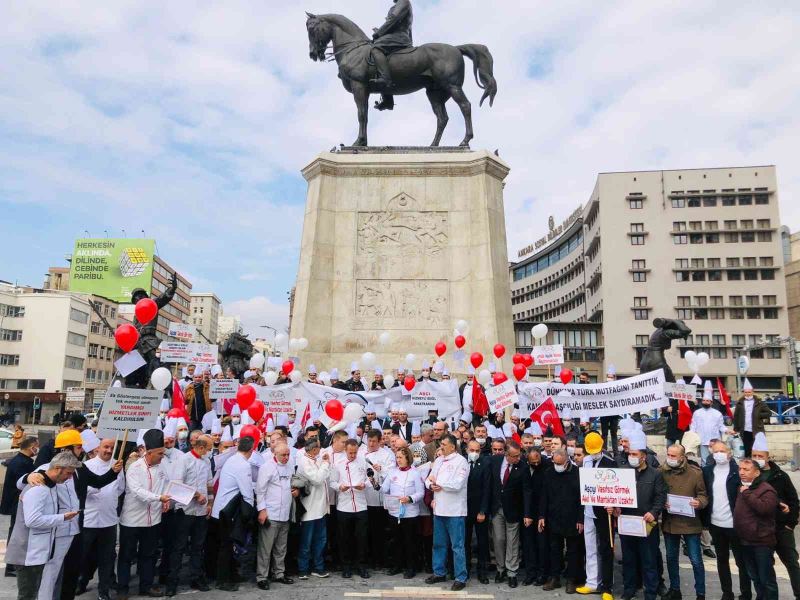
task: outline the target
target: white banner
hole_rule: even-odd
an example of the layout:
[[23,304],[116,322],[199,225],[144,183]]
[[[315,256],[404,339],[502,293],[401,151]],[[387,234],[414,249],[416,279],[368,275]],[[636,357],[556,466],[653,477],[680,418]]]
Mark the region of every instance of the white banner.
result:
[[168,363],[178,363],[201,364],[213,365],[217,363],[218,359],[218,346],[215,344],[206,344],[186,342],[180,342],[162,341],[159,347],[161,353],[160,358],[161,362]]
[[501,384],[487,388],[485,392],[490,411],[494,413],[501,411],[510,406],[513,406],[518,400],[518,396],[516,392],[515,385],[511,380],[507,380]]
[[103,403],[102,411],[98,421],[97,434],[100,438],[113,438],[119,433],[121,438],[126,430],[134,431],[132,441],[135,440],[135,430],[155,427],[159,412],[163,392],[159,390],[145,390],[130,388],[109,388]]
[[[668,406],[669,401],[664,392],[664,376],[663,369],[654,371],[624,379],[596,384],[564,384],[552,382],[519,383],[519,414],[526,417],[550,396],[554,400],[559,413],[568,406],[574,415],[578,415],[581,411],[585,411],[589,417],[612,416],[647,411]],[[572,397],[559,397],[558,393],[566,389]]]
[[210,379],[209,395],[212,400],[235,398],[239,387],[239,379]]
[[579,468],[581,505],[637,508],[638,504],[635,471],[629,468],[583,468]]
[[564,354],[563,345],[559,344],[554,345],[534,346],[531,353],[534,360],[534,365],[540,366],[557,365],[564,364]]
[[665,393],[672,396],[672,398],[679,401],[696,402],[696,385],[688,384],[679,384],[667,382],[665,385]]
[[85,388],[68,388],[66,392],[65,407],[65,411],[83,411],[85,396]]
[[193,341],[196,331],[196,327],[188,324],[170,322],[169,326],[168,335],[176,338],[181,341]]

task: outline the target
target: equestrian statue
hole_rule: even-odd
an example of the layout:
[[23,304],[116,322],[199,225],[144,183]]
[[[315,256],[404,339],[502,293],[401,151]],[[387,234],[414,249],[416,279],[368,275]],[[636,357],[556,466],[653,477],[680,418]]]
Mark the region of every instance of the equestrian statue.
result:
[[650,336],[648,346],[640,362],[640,374],[660,369],[664,369],[665,381],[675,383],[675,377],[666,360],[664,352],[670,348],[673,340],[688,338],[692,331],[682,320],[662,318],[655,318],[653,324],[656,329]]
[[[465,67],[464,56],[472,59],[476,84],[484,90],[480,105],[488,98],[491,107],[498,89],[493,74],[493,58],[487,47],[478,43],[455,46],[441,43],[432,43],[414,47],[412,43],[413,12],[410,0],[395,0],[382,27],[375,29],[371,40],[355,23],[343,16],[335,14],[317,15],[306,13],[311,60],[323,61],[331,57],[338,63],[339,76],[345,89],[354,96],[358,112],[359,134],[353,146],[360,147],[367,146],[368,103],[370,94],[379,93],[383,96],[374,106],[379,110],[393,110],[394,96],[409,94],[425,89],[437,121],[437,127],[432,146],[438,146],[448,121],[446,103],[451,97],[460,108],[465,121],[466,133],[460,145],[467,148],[473,136],[473,132],[470,102],[464,92]],[[332,52],[328,54],[328,47],[332,42]]]

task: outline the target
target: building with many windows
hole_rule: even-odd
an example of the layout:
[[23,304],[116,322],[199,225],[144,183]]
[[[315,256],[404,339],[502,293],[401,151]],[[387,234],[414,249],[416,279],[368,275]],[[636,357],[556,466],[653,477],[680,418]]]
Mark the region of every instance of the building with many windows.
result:
[[788,355],[777,339],[789,334],[788,313],[775,167],[767,166],[600,174],[588,202],[577,218],[546,239],[534,253],[511,265],[512,308],[520,351],[530,346],[530,326],[542,321],[552,329],[547,342],[558,343],[565,335],[567,356],[573,351],[574,367],[585,367],[597,377],[612,363],[621,376],[635,374],[653,328],[652,322],[655,317],[681,318],[693,331],[688,340],[675,344],[667,357],[676,374],[687,372],[682,356],[688,349],[707,352],[712,357],[700,375],[720,377],[730,389],[736,389],[736,358],[746,346],[766,346],[746,351],[752,360],[748,376],[757,389],[773,391],[784,389],[789,370]]
[[242,327],[240,316],[236,315],[222,315],[224,309],[220,308],[220,313],[218,318],[217,335],[216,342],[221,345],[232,333],[243,333],[243,325]]
[[201,339],[196,341],[214,344],[217,344],[221,301],[213,292],[201,293],[191,293],[190,312],[187,322],[196,327]]
[[[175,295],[168,305],[162,308],[159,312],[157,327],[157,336],[162,339],[170,339],[168,335],[170,322],[181,323],[190,323],[189,315],[190,313],[192,284],[181,274],[177,274],[178,285]],[[177,271],[159,257],[154,255],[152,287],[151,296],[155,297],[164,293],[170,284],[172,275]]]

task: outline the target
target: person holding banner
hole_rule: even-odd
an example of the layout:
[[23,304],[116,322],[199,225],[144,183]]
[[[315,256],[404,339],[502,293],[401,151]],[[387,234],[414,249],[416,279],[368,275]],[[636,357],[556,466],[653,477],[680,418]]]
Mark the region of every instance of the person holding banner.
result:
[[645,434],[639,430],[629,435],[628,465],[636,471],[636,480],[637,506],[616,509],[617,514],[641,518],[641,530],[626,536],[620,529],[620,538],[622,546],[624,591],[622,600],[629,600],[635,597],[637,586],[637,573],[641,573],[644,586],[644,600],[656,600],[659,585],[658,564],[660,560],[659,543],[658,520],[666,502],[667,492],[666,484],[660,471],[648,465],[647,456],[647,442]]

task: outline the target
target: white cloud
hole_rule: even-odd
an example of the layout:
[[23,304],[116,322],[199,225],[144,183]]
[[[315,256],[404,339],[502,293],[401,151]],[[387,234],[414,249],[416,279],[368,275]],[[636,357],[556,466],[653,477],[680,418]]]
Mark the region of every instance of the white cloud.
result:
[[265,337],[270,340],[273,332],[260,326],[268,325],[283,333],[288,326],[288,303],[277,303],[264,296],[258,296],[224,303],[224,315],[239,315],[245,332],[249,334],[252,340],[258,337]]

